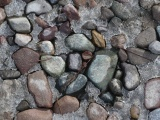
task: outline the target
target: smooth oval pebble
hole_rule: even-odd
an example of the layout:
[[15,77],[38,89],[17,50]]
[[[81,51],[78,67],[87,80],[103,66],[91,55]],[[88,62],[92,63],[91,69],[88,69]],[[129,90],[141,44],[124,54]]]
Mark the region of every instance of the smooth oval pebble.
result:
[[21,75],[19,71],[13,70],[0,70],[0,77],[3,79],[15,79],[19,77],[21,76],[19,75]]
[[130,109],[130,112],[131,118],[138,120],[140,114],[140,110],[138,106],[134,105],[132,105]]

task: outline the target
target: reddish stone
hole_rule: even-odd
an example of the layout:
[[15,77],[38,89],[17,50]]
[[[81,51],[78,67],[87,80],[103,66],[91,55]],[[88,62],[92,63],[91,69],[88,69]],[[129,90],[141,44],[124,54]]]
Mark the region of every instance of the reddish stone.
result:
[[79,20],[80,18],[79,14],[76,8],[71,4],[68,4],[64,6],[63,10],[64,14],[65,12],[67,16],[70,21],[73,20]]
[[82,53],[82,58],[85,60],[89,60],[93,57],[92,52],[88,51],[86,51]]
[[60,26],[59,30],[64,33],[66,34],[70,34],[72,30],[71,31],[70,23],[68,21],[64,23]]
[[40,55],[36,52],[31,49],[27,48],[22,48],[20,49],[13,54],[12,57],[17,67],[22,74],[24,74],[28,72],[30,68],[31,68],[39,62],[39,59]]
[[97,4],[95,1],[95,0],[89,0],[89,5],[92,9],[93,8],[98,5]]
[[48,23],[39,17],[36,17],[35,21],[40,27],[45,28],[49,27]]
[[28,88],[29,90],[32,94],[33,95],[38,106],[38,107],[42,107],[51,108],[52,106],[52,93],[50,88],[49,83],[43,71],[41,70],[42,71],[38,71],[28,75]]
[[6,16],[5,12],[3,8],[0,8],[0,24],[3,23],[3,22],[6,17]]
[[58,30],[56,26],[54,26],[52,27],[46,28],[41,32],[40,33],[38,36],[39,39],[42,40],[52,40],[55,36],[55,32],[59,31]]
[[86,0],[73,0],[74,4],[78,7],[80,6],[84,6],[88,3],[87,2]]
[[6,43],[7,43],[7,41],[5,37],[4,36],[0,36],[0,45],[2,45]]
[[17,114],[17,120],[52,120],[52,118],[53,114],[51,110],[45,109],[28,109],[30,110],[26,110]]
[[60,114],[64,114],[73,112],[77,110],[78,110],[79,106],[79,100],[78,102],[77,98],[69,96],[65,95],[67,96],[62,97],[62,98],[55,102],[55,104],[53,108],[54,113]]
[[0,6],[4,6],[9,4],[12,0],[0,0]]

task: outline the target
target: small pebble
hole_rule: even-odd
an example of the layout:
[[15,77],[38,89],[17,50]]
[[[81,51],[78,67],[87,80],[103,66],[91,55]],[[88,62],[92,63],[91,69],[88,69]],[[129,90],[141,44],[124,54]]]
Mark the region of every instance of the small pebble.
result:
[[60,28],[59,26],[59,31],[66,34],[70,34],[72,31],[72,29],[71,29],[69,21],[66,22],[61,24]]
[[143,7],[145,9],[151,9],[154,4],[155,4],[154,0],[140,0],[139,2],[141,7]]
[[93,56],[92,52],[88,51],[86,51],[82,53],[82,56],[83,60],[90,60]]
[[121,48],[118,52],[118,56],[121,62],[123,62],[127,61],[128,57],[126,52],[122,49]]
[[85,6],[87,4],[87,0],[73,0],[74,3],[76,7],[83,6]]
[[130,109],[130,113],[131,117],[132,118],[136,120],[138,120],[140,114],[140,110],[138,106],[134,105],[132,105]]
[[16,110],[20,112],[23,111],[30,109],[30,105],[29,104],[26,100],[22,100],[18,105],[16,108]]
[[26,34],[22,34],[16,33],[15,38],[15,43],[20,46],[25,46],[26,45],[31,41],[32,37],[31,36]]
[[123,75],[123,72],[121,70],[117,70],[115,74],[114,78],[119,79],[121,79]]
[[5,12],[3,8],[0,8],[0,24],[2,24],[4,20],[6,17],[6,16]]
[[51,4],[55,4],[58,3],[59,0],[48,0]]
[[120,101],[114,103],[114,108],[121,109],[124,107],[124,103]]
[[64,22],[67,21],[67,17],[66,13],[60,13],[62,14],[58,14],[58,15],[57,19],[56,19],[58,23]]
[[160,42],[158,41],[154,41],[149,45],[148,49],[153,53],[156,54],[160,54]]
[[13,36],[8,36],[7,39],[8,44],[11,46],[15,45],[14,38]]
[[35,21],[40,27],[45,28],[49,27],[48,23],[41,18],[40,17],[36,17]]
[[82,27],[83,29],[90,30],[96,29],[96,24],[92,21],[88,21],[85,23],[84,24]]
[[21,74],[20,73],[19,71],[13,70],[0,70],[0,76],[3,80],[8,79],[15,79],[19,78]]
[[122,82],[121,81],[117,79],[114,79],[110,81],[109,86],[110,89],[113,94],[117,96],[122,96]]
[[105,103],[113,103],[114,99],[113,95],[109,92],[105,92],[107,93],[103,93],[100,97]]
[[112,18],[114,17],[114,13],[107,7],[106,6],[102,6],[101,9],[101,14],[100,18],[103,20],[107,20],[108,21]]
[[119,120],[116,115],[112,114],[110,115],[109,116],[107,120]]
[[156,21],[160,21],[160,15],[159,17],[160,11],[160,5],[158,4],[159,5],[154,5],[152,8],[152,13],[153,17]]

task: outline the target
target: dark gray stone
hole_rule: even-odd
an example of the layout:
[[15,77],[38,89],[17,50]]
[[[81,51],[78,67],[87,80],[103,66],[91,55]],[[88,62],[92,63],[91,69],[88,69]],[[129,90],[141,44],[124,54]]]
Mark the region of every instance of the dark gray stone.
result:
[[15,79],[19,78],[21,74],[20,73],[19,71],[13,70],[0,70],[0,77],[3,79]]
[[22,100],[16,108],[16,110],[21,112],[22,111],[30,109],[30,105],[29,104],[26,100]]
[[51,4],[55,4],[58,3],[59,0],[48,0]]
[[109,92],[105,92],[107,93],[103,93],[100,97],[105,103],[113,103],[114,99],[112,94]]

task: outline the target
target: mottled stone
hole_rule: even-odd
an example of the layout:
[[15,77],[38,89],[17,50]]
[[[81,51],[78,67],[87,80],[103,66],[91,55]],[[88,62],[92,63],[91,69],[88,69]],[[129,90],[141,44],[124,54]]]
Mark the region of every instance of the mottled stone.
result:
[[89,0],[88,3],[89,3],[89,7],[92,8],[96,7],[97,6],[97,2],[94,0]]
[[7,39],[8,44],[11,46],[15,45],[14,38],[13,36],[8,36]]
[[160,5],[158,4],[159,5],[155,5],[152,7],[152,11],[153,19],[155,19],[156,21],[160,21],[160,15],[159,17],[160,11]]
[[154,0],[140,0],[140,4],[142,8],[143,7],[145,9],[151,9],[151,8],[154,4],[155,3]]
[[123,4],[116,1],[114,1],[111,8],[112,8],[112,10],[116,16],[123,20],[127,20],[128,19],[131,17],[131,13],[129,9],[124,5]]
[[33,1],[27,4],[26,9],[26,14],[33,13],[37,14],[38,15],[45,13],[46,13],[52,10],[52,8],[50,4],[45,1],[47,0],[35,0],[37,1]]
[[12,57],[17,67],[20,71],[22,74],[27,73],[29,70],[31,68],[38,63],[40,55],[36,52],[31,49],[27,48],[22,48],[20,49],[13,54]]
[[114,78],[119,79],[121,79],[123,75],[123,72],[121,70],[117,70],[115,73],[115,74]]
[[124,71],[124,80],[123,78],[124,82],[124,85],[127,90],[134,90],[140,83],[140,77],[136,67],[133,65],[125,63],[123,63],[121,64]]
[[5,6],[9,4],[12,0],[0,0],[0,6]]
[[58,30],[56,26],[51,27],[45,28],[43,31],[42,30],[38,36],[39,39],[42,40],[50,40],[54,39],[55,35],[55,34]]
[[52,106],[52,93],[50,88],[49,83],[43,71],[41,70],[42,71],[37,71],[33,73],[28,75],[28,88],[32,95],[33,95],[38,106],[38,107],[42,107],[51,108]]
[[113,103],[114,99],[112,94],[109,92],[105,92],[107,93],[103,93],[100,97],[105,103]]
[[70,24],[67,20],[67,22],[61,24],[60,28],[59,26],[59,31],[66,34],[70,34],[72,31],[71,26],[70,28]]
[[140,33],[136,38],[135,41],[135,43],[138,47],[145,48],[149,46],[149,44],[158,39],[156,37],[156,33],[155,29],[150,27],[151,28],[148,28]]
[[107,7],[106,6],[102,6],[101,9],[101,14],[100,18],[103,20],[107,20],[108,21],[112,18],[114,17],[114,13]]
[[49,27],[49,24],[41,18],[40,17],[36,17],[35,20],[35,21],[40,27],[45,28]]
[[82,34],[74,34],[72,35],[68,37],[67,37],[65,41],[67,47],[68,46],[71,50],[80,51],[89,51],[93,52],[95,49],[94,45],[87,39],[89,38],[87,38]]
[[160,88],[160,78],[154,78],[152,79],[151,79],[146,83],[145,88],[145,107],[148,109],[152,109],[159,108],[160,106],[160,92],[159,94]]
[[52,43],[50,42],[52,41],[43,41],[38,44],[38,47],[44,56],[45,53],[45,55],[47,54],[50,55],[48,54],[53,55],[55,52],[54,47]]
[[103,91],[106,90],[108,84],[112,79],[118,59],[117,55],[113,51],[105,50],[100,50],[102,51],[98,51],[95,56],[88,69],[87,74],[87,75],[89,78],[95,85],[96,86],[101,90]]
[[104,35],[102,35],[95,30],[92,30],[92,38],[93,36],[92,40],[93,42],[97,47],[104,48],[106,47],[106,42],[103,36]]
[[68,4],[64,6],[63,10],[64,14],[65,12],[67,16],[70,21],[75,20],[79,20],[80,18],[79,14],[76,8],[71,4]]
[[96,24],[92,21],[88,21],[85,23],[84,24],[82,27],[83,29],[90,30],[96,29]]
[[118,52],[118,56],[121,62],[123,62],[127,61],[128,57],[126,52],[122,49],[121,48]]
[[148,120],[159,120],[160,118],[160,108],[156,109],[149,113],[149,117]]
[[0,8],[0,24],[2,24],[4,20],[6,17],[6,16],[5,12],[3,8]]
[[120,35],[116,35],[112,37],[110,41],[111,41],[111,45],[116,48],[124,48],[124,45],[126,41],[126,38],[124,34],[118,34]]
[[16,117],[17,117],[17,120],[52,120],[52,116],[53,114],[51,110],[47,109],[28,109],[30,110],[26,110],[22,112],[19,112]]
[[117,96],[121,96],[122,94],[122,82],[119,80],[114,78],[114,79],[110,81],[109,86],[110,89],[113,94]]
[[131,64],[138,65],[145,64],[150,62],[156,59],[157,57],[157,55],[151,53],[142,49],[136,48],[127,48],[127,52],[128,58]]
[[55,56],[45,55],[41,57],[41,63],[42,67],[47,73],[53,77],[59,77],[65,70],[65,63],[63,59],[61,57],[57,56]]
[[106,120],[108,115],[108,113],[103,107],[96,103],[91,103],[88,108],[87,111],[87,116],[89,120]]
[[80,104],[79,103],[78,99],[74,97],[68,96],[67,95],[63,97],[56,101],[53,108],[53,112],[59,114],[64,114],[73,112],[78,110]]
[[148,49],[153,53],[156,54],[160,54],[160,42],[158,41],[154,41],[149,45]]
[[28,44],[32,39],[32,37],[31,36],[26,34],[22,34],[16,33],[15,38],[15,43],[20,46],[24,46]]
[[3,79],[15,79],[19,77],[21,76],[19,75],[21,75],[19,71],[13,70],[0,70],[0,77]]
[[140,110],[138,106],[134,105],[132,105],[130,109],[130,112],[131,118],[138,120],[140,114]]
[[22,112],[20,111],[24,111],[30,109],[30,105],[29,104],[26,100],[22,100],[16,108],[16,110]]
[[10,17],[12,18],[8,18],[8,21],[12,29],[16,31],[16,32],[23,33],[30,33],[31,31],[31,26],[29,20],[25,17]]

